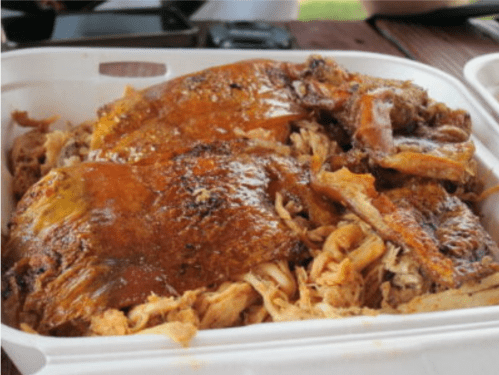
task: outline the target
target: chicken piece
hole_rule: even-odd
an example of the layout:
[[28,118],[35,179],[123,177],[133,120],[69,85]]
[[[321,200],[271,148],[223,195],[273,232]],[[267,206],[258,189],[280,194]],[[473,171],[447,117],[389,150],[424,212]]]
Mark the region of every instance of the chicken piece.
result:
[[[348,155],[333,155],[331,161],[333,167],[343,164],[359,170],[359,164],[379,165],[384,168],[394,169],[406,174],[462,182],[474,174],[474,166],[471,160],[474,150],[473,144],[469,139],[471,132],[471,123],[469,114],[462,110],[452,110],[443,104],[435,102],[429,99],[426,91],[410,82],[376,78],[358,74],[352,74],[343,76],[343,82],[334,86],[322,84],[321,89],[299,96],[305,106],[312,109],[326,112],[331,122],[328,126],[333,139],[339,134],[338,144],[345,150],[354,150]],[[358,152],[364,152],[367,157],[363,163],[359,159],[354,167],[350,160],[362,155]],[[343,95],[341,100],[334,100],[325,106],[326,99],[316,99],[322,96],[334,98]],[[316,98],[315,102],[309,99],[310,96]]]
[[494,262],[499,258],[499,247],[481,225],[478,217],[471,211],[469,207],[457,198],[448,194],[441,185],[434,183],[414,183],[398,189],[394,189],[385,193],[397,207],[405,207],[412,210],[417,221],[421,227],[436,243],[440,252],[453,261],[457,280],[480,278],[499,270],[499,263]]
[[99,110],[99,120],[95,123],[91,146],[92,150],[102,150],[99,157],[117,160],[134,161],[147,158],[147,155],[161,153],[163,158],[168,158],[185,151],[197,144],[238,138],[236,129],[245,132],[260,128],[270,132],[272,140],[283,142],[288,138],[290,121],[305,118],[309,112],[297,104],[287,69],[287,63],[263,60],[251,60],[213,68],[171,80],[165,83],[140,91],[128,89],[123,98]]
[[421,114],[424,120],[414,131],[415,136],[439,142],[463,142],[469,139],[472,129],[471,117],[467,112],[461,109],[453,110],[447,107],[445,104],[437,102],[430,102]]
[[57,115],[42,119],[34,119],[28,116],[28,112],[24,111],[13,111],[11,115],[13,120],[22,127],[26,127],[33,128],[40,131],[42,133],[46,133],[49,129],[50,125],[59,119],[59,116]]
[[416,138],[412,138],[398,137],[395,141],[396,153],[385,155],[376,160],[381,167],[394,169],[405,174],[444,180],[448,180],[458,182],[464,182],[470,178],[476,176],[476,166],[473,160],[475,148],[472,141],[467,141],[460,143],[439,143],[428,140]]
[[[9,169],[13,176],[13,188],[14,200],[18,201],[30,187],[53,168],[67,162],[70,153],[74,154],[78,151],[84,149],[88,150],[88,142],[84,142],[84,136],[90,136],[92,129],[89,123],[85,123],[68,131],[49,131],[50,125],[59,118],[56,115],[49,118],[39,120],[30,118],[27,112],[15,111],[12,114],[13,120],[21,126],[35,128],[27,132],[16,138],[9,153]],[[78,162],[87,157],[86,155],[78,158]]]
[[495,273],[480,280],[471,281],[456,289],[447,290],[439,293],[430,293],[419,296],[403,304],[397,306],[396,311],[406,314],[413,313],[440,311],[477,307],[499,305],[499,273]]
[[45,174],[44,169],[44,165],[46,161],[46,149],[45,144],[50,125],[58,119],[58,115],[43,119],[34,119],[28,116],[27,111],[13,111],[11,115],[13,121],[20,126],[33,129],[16,138],[8,155],[9,168],[13,176],[13,182],[12,189],[15,199],[19,200],[29,187],[35,183]]
[[[371,174],[354,174],[345,168],[333,173],[322,171],[312,178],[312,188],[345,205],[374,228],[380,236],[408,250],[425,271],[436,283],[449,287],[456,287],[464,281],[487,275],[499,269],[499,264],[494,261],[499,255],[497,246],[480,224],[478,218],[461,202],[456,198],[448,196],[444,189],[437,184],[416,188],[412,190],[395,190],[390,194],[377,192],[374,186],[375,180]],[[429,231],[428,226],[434,229]]]
[[386,89],[380,89],[364,95],[359,98],[355,127],[354,139],[364,146],[375,152],[379,151],[385,154],[391,154],[394,150],[393,132],[390,114],[393,107],[393,92]]
[[265,133],[268,141],[287,142],[290,131],[290,124],[294,121],[311,118],[318,109],[340,110],[352,94],[352,87],[359,75],[349,73],[333,60],[312,55],[305,63],[296,64],[269,60],[249,60],[205,70],[177,78],[162,84],[140,91],[129,88],[122,99],[103,107],[98,113],[100,119],[95,123],[91,146],[97,160],[108,159],[121,162],[149,162],[152,154],[161,156],[165,160],[190,149],[197,144],[208,143],[218,140],[233,140],[257,130]]
[[[463,142],[469,139],[471,132],[471,120],[469,114],[462,109],[452,110],[444,104],[430,99],[427,92],[422,88],[409,81],[377,78],[359,74],[352,74],[345,78],[343,85],[334,89],[338,90],[343,87],[343,92],[348,92],[340,106],[336,106],[331,114],[345,130],[357,140],[362,147],[380,148],[379,141],[386,146],[387,134],[381,139],[365,138],[361,135],[373,120],[382,119],[381,124],[385,127],[388,118],[393,136],[413,136],[439,142],[451,143],[456,142]],[[327,109],[322,106],[317,105],[312,109]],[[345,89],[349,85],[349,90]]]
[[[389,138],[395,134],[411,134],[423,120],[421,115],[428,103],[428,96],[426,91],[411,82],[378,78],[357,74],[350,78],[350,97],[344,101],[344,104],[331,114],[338,121],[338,125],[344,128],[360,146],[381,150],[388,153],[391,149],[391,142]],[[381,128],[377,129],[378,124]]]
[[84,333],[92,316],[109,308],[125,309],[145,301],[151,293],[164,296],[175,295],[201,287],[213,288],[224,281],[233,280],[259,263],[281,259],[297,261],[305,250],[299,240],[282,222],[274,208],[273,192],[288,189],[287,185],[305,184],[307,180],[302,168],[290,159],[245,153],[235,154],[214,153],[202,150],[198,153],[184,154],[167,163],[139,166],[124,164],[88,162],[65,168],[54,169],[30,190],[20,202],[13,218],[10,238],[4,250],[3,265],[6,270],[2,283],[4,300],[3,311],[9,324],[27,323],[42,334],[74,335]]
[[346,106],[356,89],[360,76],[357,74],[353,74],[341,67],[333,59],[323,58],[318,55],[311,55],[304,64],[288,64],[287,67],[299,105],[316,112],[323,111],[330,113],[335,113],[342,110]]
[[45,151],[44,144],[47,138],[47,134],[37,129],[34,129],[15,139],[9,154],[9,168],[13,176],[12,189],[15,201],[19,200],[29,188],[41,178],[42,174],[42,166],[45,160]]
[[[333,60],[312,55],[304,64],[298,64],[266,60],[250,60],[212,68],[177,78],[140,91],[128,87],[123,98],[105,106],[98,111],[99,118],[93,125],[90,147],[92,161],[138,162],[147,163],[168,159],[189,150],[196,145],[241,138],[243,134],[264,134],[267,141],[288,142],[292,122],[296,120],[326,117],[332,121],[328,126],[328,134],[334,141],[340,135],[342,148],[366,151],[376,163],[381,157],[396,153],[395,136],[421,136],[440,142],[465,142],[469,137],[472,123],[465,111],[454,111],[439,103],[432,102],[424,90],[410,82],[376,78],[346,71]],[[25,112],[16,112],[12,115],[25,126],[38,126],[44,130],[53,119],[37,121],[30,120]],[[385,161],[388,164],[403,164],[408,160],[400,154],[396,160]],[[83,156],[87,156],[87,141],[76,141],[78,148],[83,144]],[[414,169],[424,170],[418,160],[411,156]],[[60,151],[65,155],[75,146],[71,144]],[[446,168],[447,159],[440,162]],[[81,155],[76,155],[73,160],[81,159]]]
[[87,160],[89,151],[91,138],[93,131],[93,127],[91,122],[85,122],[67,131],[68,139],[61,148],[57,156],[56,167],[68,166],[85,161]]

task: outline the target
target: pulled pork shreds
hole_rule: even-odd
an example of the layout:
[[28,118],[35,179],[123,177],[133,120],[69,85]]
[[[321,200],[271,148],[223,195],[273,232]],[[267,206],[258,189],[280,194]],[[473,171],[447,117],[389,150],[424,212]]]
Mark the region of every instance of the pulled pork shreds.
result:
[[10,167],[14,177],[14,195],[18,201],[2,256],[2,306],[4,322],[29,332],[60,336],[163,334],[186,346],[199,330],[272,322],[367,315],[411,313],[499,304],[499,248],[480,223],[473,204],[496,192],[496,187],[485,191],[477,173],[469,114],[432,100],[423,89],[408,81],[386,80],[349,72],[332,60],[313,55],[302,65],[266,60],[252,60],[204,70],[140,91],[128,87],[122,98],[99,109],[98,119],[64,131],[48,131],[53,119],[31,120],[25,112],[13,112],[13,119],[21,125],[35,128],[15,140],[10,155]]
[[22,126],[34,128],[15,139],[9,154],[9,167],[13,176],[13,183],[12,187],[14,197],[17,201],[25,194],[27,190],[52,169],[57,167],[68,166],[78,163],[87,159],[92,131],[92,123],[88,122],[74,127],[70,126],[70,131],[57,130],[49,131],[50,125],[58,120],[59,116],[53,116],[47,119],[39,120],[30,118],[26,112],[17,111],[12,114],[13,121]]

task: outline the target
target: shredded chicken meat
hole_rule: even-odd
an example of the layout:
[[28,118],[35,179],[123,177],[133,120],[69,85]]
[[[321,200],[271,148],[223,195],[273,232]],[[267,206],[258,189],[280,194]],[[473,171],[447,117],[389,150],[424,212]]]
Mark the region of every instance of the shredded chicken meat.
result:
[[162,333],[185,345],[198,330],[267,322],[384,313],[405,313],[499,303],[499,248],[481,224],[473,203],[484,189],[475,164],[470,117],[465,111],[431,100],[424,89],[411,82],[375,78],[347,71],[333,60],[313,55],[303,64],[264,60],[250,60],[204,70],[142,90],[127,88],[123,97],[97,110],[98,118],[65,131],[49,131],[54,118],[34,121],[24,112],[14,112],[13,119],[22,126],[34,128],[15,140],[10,156],[14,195],[18,203],[9,225],[10,233],[2,249],[2,320],[30,332],[60,336]]

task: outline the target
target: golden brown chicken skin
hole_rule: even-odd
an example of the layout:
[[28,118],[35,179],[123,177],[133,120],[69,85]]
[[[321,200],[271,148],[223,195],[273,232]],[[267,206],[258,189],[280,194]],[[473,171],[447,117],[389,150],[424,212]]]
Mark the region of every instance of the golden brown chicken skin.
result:
[[[459,283],[468,279],[479,279],[486,275],[499,271],[499,264],[493,261],[499,256],[499,248],[482,226],[477,215],[475,215],[467,205],[456,197],[448,194],[442,186],[433,182],[420,182],[416,180],[409,182],[403,187],[386,192],[389,197],[398,207],[411,211],[422,230],[426,233],[438,249],[439,253],[452,262],[455,282]],[[437,260],[428,258],[423,264]]]
[[305,187],[306,179],[303,170],[290,159],[262,155],[201,152],[197,154],[182,155],[170,162],[145,166],[108,163],[83,163],[73,167],[55,169],[28,191],[19,205],[13,219],[10,239],[4,257],[4,266],[13,266],[4,276],[4,314],[12,321],[20,320],[30,324],[41,333],[59,333],[65,329],[74,334],[84,327],[92,315],[108,308],[126,308],[145,301],[150,294],[175,295],[201,287],[215,287],[224,281],[231,280],[260,263],[279,259],[298,260],[303,247],[299,240],[284,224],[274,210],[273,192],[285,190],[284,183]]
[[180,77],[142,91],[128,90],[122,99],[102,108],[99,112],[99,119],[95,124],[91,148],[102,150],[101,157],[116,158],[132,161],[147,158],[147,155],[160,153],[165,157],[181,153],[196,144],[238,138],[237,130],[245,132],[255,129],[262,129],[268,132],[268,139],[284,142],[289,134],[289,121],[307,117],[309,112],[296,103],[286,63],[266,60],[251,60],[205,70],[186,76]]

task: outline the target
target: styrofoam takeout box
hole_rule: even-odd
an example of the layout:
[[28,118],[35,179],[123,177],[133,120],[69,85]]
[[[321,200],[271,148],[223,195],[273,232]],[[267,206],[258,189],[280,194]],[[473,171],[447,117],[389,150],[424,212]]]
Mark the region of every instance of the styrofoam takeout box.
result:
[[[499,306],[400,316],[357,317],[344,319],[262,324],[246,327],[200,331],[188,348],[182,348],[162,336],[94,337],[84,338],[54,338],[30,334],[2,325],[2,346],[24,374],[164,374],[169,372],[179,374],[328,374],[332,373],[377,374],[495,374],[499,371]],[[499,162],[497,158],[499,145],[499,126],[458,80],[434,68],[405,59],[377,54],[348,51],[276,51],[113,49],[46,48],[2,53],[2,229],[8,220],[12,206],[9,188],[10,176],[6,167],[6,155],[13,138],[24,130],[13,125],[9,114],[14,110],[27,110],[32,117],[38,118],[60,114],[62,127],[65,121],[76,123],[95,118],[95,108],[120,96],[127,84],[142,88],[182,74],[247,58],[270,58],[298,62],[304,61],[311,53],[334,57],[341,64],[350,70],[387,78],[409,79],[427,89],[432,97],[453,107],[465,108],[472,116],[480,173],[487,178],[489,186],[499,183]],[[166,73],[155,77],[122,78],[106,76],[99,73],[100,64],[119,61],[150,62],[166,65]],[[496,194],[483,202],[482,212],[484,224],[495,240],[499,242],[499,198]]]
[[466,79],[473,87],[494,110],[499,116],[499,53],[491,53],[476,57],[467,62],[464,67],[464,75]]

